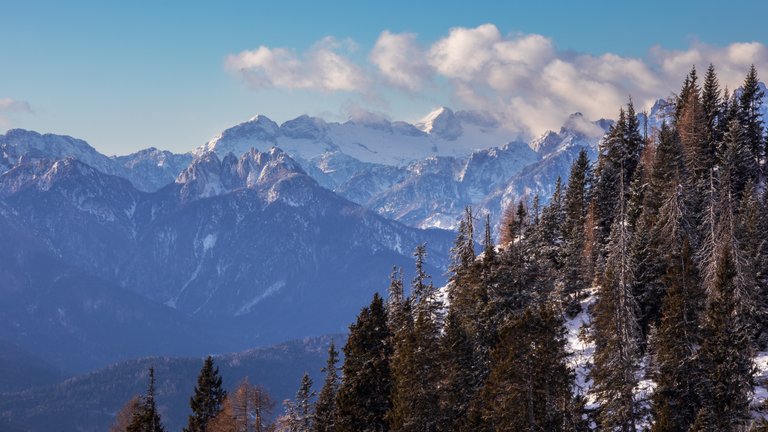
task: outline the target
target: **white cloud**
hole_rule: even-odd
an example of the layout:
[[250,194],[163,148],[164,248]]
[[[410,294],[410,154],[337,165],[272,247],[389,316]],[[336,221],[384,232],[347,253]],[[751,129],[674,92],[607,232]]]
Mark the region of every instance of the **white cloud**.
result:
[[34,112],[28,102],[14,99],[5,97],[7,98],[0,98],[0,127],[7,128],[11,126],[11,121],[10,116],[16,114],[23,113],[30,114]]
[[430,79],[432,72],[423,55],[423,50],[416,41],[417,35],[413,33],[394,34],[388,31],[383,31],[379,37],[370,55],[371,62],[378,68],[379,72],[388,84],[413,92],[422,89],[425,82]]
[[369,83],[361,68],[340,52],[354,49],[352,42],[342,43],[331,37],[327,37],[315,44],[307,53],[300,55],[291,50],[283,48],[270,48],[265,46],[228,56],[225,62],[226,68],[242,76],[245,81],[255,89],[272,88],[312,90],[326,92],[340,91],[363,92],[367,90]]
[[722,85],[733,89],[740,85],[750,64],[754,63],[760,71],[768,75],[768,47],[758,42],[734,43],[727,46],[715,46],[694,42],[686,50],[667,50],[659,46],[651,47],[646,57],[629,57],[611,53],[597,55],[559,51],[552,39],[536,34],[502,34],[494,24],[484,24],[474,28],[455,27],[444,37],[430,44],[420,44],[417,34],[382,31],[368,57],[368,64],[359,64],[352,61],[338,41],[327,37],[301,55],[288,49],[263,47],[227,58],[227,68],[239,73],[254,88],[302,89],[329,92],[340,90],[367,94],[369,100],[386,98],[387,89],[399,89],[431,101],[448,93],[456,109],[477,109],[492,113],[508,128],[522,135],[536,135],[547,129],[558,129],[572,112],[582,112],[587,119],[613,118],[631,94],[638,110],[649,108],[656,99],[677,91],[691,66],[695,65],[702,76],[709,63],[715,64]]

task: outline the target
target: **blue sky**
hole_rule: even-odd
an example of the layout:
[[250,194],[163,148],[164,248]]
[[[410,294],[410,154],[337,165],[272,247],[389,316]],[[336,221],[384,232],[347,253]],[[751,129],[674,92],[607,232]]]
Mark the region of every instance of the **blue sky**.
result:
[[[279,122],[305,113],[339,121],[367,109],[395,119],[414,120],[438,105],[487,110],[510,124],[510,129],[525,136],[556,125],[568,110],[581,110],[593,118],[615,112],[627,92],[643,103],[677,88],[684,69],[711,61],[723,70],[723,82],[733,84],[749,63],[768,64],[766,49],[768,1],[641,2],[423,2],[305,1],[148,2],[0,0],[0,133],[11,126],[82,137],[107,154],[121,154],[151,146],[183,152],[201,144],[221,130],[261,112]],[[346,69],[328,71],[328,60]],[[542,83],[563,88],[545,90]]]

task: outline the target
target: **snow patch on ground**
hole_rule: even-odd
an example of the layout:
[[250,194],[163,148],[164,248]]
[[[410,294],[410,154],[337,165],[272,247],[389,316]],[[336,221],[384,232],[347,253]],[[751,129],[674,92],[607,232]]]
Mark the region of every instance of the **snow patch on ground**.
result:
[[597,404],[590,395],[590,390],[593,383],[589,376],[589,372],[592,366],[592,360],[595,346],[589,339],[589,330],[592,318],[589,311],[596,300],[596,288],[591,288],[585,297],[580,303],[581,307],[581,311],[573,318],[566,318],[565,326],[567,331],[567,343],[570,354],[568,362],[575,374],[575,383],[574,394],[588,397],[587,402],[588,407],[593,407]]
[[753,361],[757,370],[755,377],[755,384],[751,407],[753,412],[753,416],[758,417],[768,418],[768,351],[763,351],[758,353]]
[[202,244],[203,244],[203,251],[206,252],[214,247],[216,243],[217,238],[216,234],[209,234],[204,237]]

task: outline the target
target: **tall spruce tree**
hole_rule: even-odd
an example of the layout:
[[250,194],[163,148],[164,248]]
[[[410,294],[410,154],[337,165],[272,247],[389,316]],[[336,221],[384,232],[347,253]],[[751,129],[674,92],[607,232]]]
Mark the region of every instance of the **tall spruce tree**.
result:
[[471,403],[475,397],[477,388],[476,377],[474,371],[474,362],[475,358],[472,340],[460,323],[454,308],[450,308],[445,320],[444,333],[440,340],[440,354],[438,362],[441,372],[440,384],[437,388],[440,408],[440,420],[438,426],[438,431],[470,431],[466,416]]
[[581,294],[590,282],[588,272],[587,258],[585,256],[586,235],[585,228],[590,196],[589,196],[592,179],[591,165],[585,149],[581,149],[577,158],[572,165],[565,194],[563,205],[564,218],[563,223],[563,244],[561,250],[563,266],[562,277],[562,292],[567,311],[571,316],[579,312]]
[[219,373],[218,367],[214,367],[213,357],[208,356],[205,360],[202,368],[198,376],[197,383],[194,390],[194,394],[190,400],[190,405],[192,412],[188,420],[188,424],[183,430],[186,432],[206,432],[208,423],[221,412],[226,393],[222,386],[222,379]]
[[696,358],[698,348],[701,344],[700,317],[703,301],[698,269],[694,261],[694,254],[690,240],[691,229],[686,216],[682,185],[678,185],[677,192],[669,196],[660,211],[657,231],[664,244],[656,250],[662,258],[666,270],[661,280],[664,288],[662,315],[658,329],[651,339],[653,358],[653,368],[652,375],[657,385],[653,395],[652,404],[656,421],[653,428],[655,432],[688,430],[694,421],[701,404],[697,387],[701,377]]
[[314,400],[315,393],[312,389],[312,381],[308,373],[304,373],[299,389],[294,400],[285,400],[284,405],[285,413],[278,419],[277,423],[278,431],[283,432],[309,432],[314,430]]
[[752,172],[750,179],[756,183],[760,180],[759,175],[759,165],[765,153],[763,138],[763,130],[762,126],[763,122],[760,109],[762,105],[762,100],[765,94],[761,87],[755,66],[751,65],[741,89],[741,95],[738,102],[740,107],[739,114],[739,118],[748,146],[750,157],[750,162],[749,166],[757,171]]
[[481,394],[483,430],[556,431],[572,430],[574,424],[571,420],[572,388],[573,373],[567,366],[567,352],[565,348],[565,332],[561,315],[545,303],[526,309],[509,323],[502,333],[501,339],[493,354],[493,366]]
[[331,432],[335,430],[335,401],[339,386],[340,379],[338,373],[337,365],[338,361],[338,353],[332,340],[328,350],[328,356],[326,364],[322,371],[326,374],[323,386],[319,394],[315,406],[313,429],[316,432]]
[[702,90],[702,107],[704,114],[706,124],[705,133],[705,138],[709,155],[710,167],[715,163],[717,156],[717,148],[718,144],[722,139],[722,130],[721,126],[722,120],[722,106],[723,102],[718,78],[714,66],[710,64],[706,73],[704,83]]
[[595,344],[594,361],[591,377],[594,381],[593,392],[600,406],[598,418],[601,428],[608,430],[635,431],[639,416],[638,408],[634,395],[634,390],[637,384],[637,372],[639,364],[639,355],[640,329],[638,323],[638,306],[631,287],[633,277],[629,254],[629,244],[631,236],[627,221],[624,187],[623,181],[619,186],[619,202],[608,248],[608,254],[594,312],[593,329],[592,337]]
[[416,257],[417,274],[413,281],[412,290],[413,295],[408,305],[412,305],[413,313],[406,316],[405,321],[401,327],[393,329],[394,349],[392,360],[392,408],[387,416],[391,430],[406,431],[435,431],[439,420],[439,403],[436,389],[440,378],[437,359],[439,334],[438,307],[435,290],[431,283],[424,283],[430,277],[423,272],[423,261],[425,254],[423,248],[417,248]]
[[752,362],[749,338],[745,328],[739,323],[736,313],[738,307],[735,294],[737,273],[729,242],[725,241],[718,252],[716,269],[711,291],[708,297],[704,325],[705,335],[699,355],[703,379],[700,383],[700,397],[703,403],[691,430],[698,431],[739,431],[749,420],[749,403],[752,390],[754,370]]
[[376,292],[369,307],[363,308],[354,324],[350,326],[350,333],[344,349],[345,359],[342,370],[342,381],[336,397],[336,432],[357,432],[361,431],[380,432],[389,430],[385,416],[391,407],[391,382],[390,361],[391,355],[390,334],[387,324],[387,315],[382,298]]
[[134,416],[131,422],[126,429],[127,432],[164,432],[165,428],[162,424],[159,413],[156,406],[155,395],[155,382],[154,367],[149,367],[149,381],[146,394],[141,398],[141,402],[138,410],[134,412]]

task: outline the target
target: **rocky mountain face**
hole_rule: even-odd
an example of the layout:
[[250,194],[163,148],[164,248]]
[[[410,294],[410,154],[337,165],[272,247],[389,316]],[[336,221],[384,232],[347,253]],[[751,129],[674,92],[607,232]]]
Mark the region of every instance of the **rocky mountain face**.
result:
[[103,173],[114,175],[127,179],[140,191],[155,191],[173,181],[180,171],[190,163],[193,158],[191,154],[177,154],[152,148],[146,149],[129,155],[108,157],[100,153],[85,141],[67,136],[44,134],[18,129],[13,129],[0,136],[0,173],[35,159],[47,159],[51,160],[69,158],[73,158]]
[[84,370],[125,358],[153,353],[180,354],[231,350],[315,334],[341,332],[375,291],[385,291],[393,264],[410,270],[415,246],[426,241],[436,253],[428,258],[429,270],[439,283],[444,272],[452,233],[414,229],[386,219],[319,186],[287,153],[275,148],[263,153],[252,150],[238,157],[230,154],[221,159],[214,153],[202,154],[180,173],[174,182],[155,192],[140,192],[127,179],[104,173],[76,159],[25,158],[0,176],[0,235],[4,237],[0,313],[0,340],[7,340],[65,370]]
[[478,207],[479,212],[500,213],[502,202],[496,198],[504,195],[509,202],[512,193],[520,193],[517,198],[539,194],[545,203],[552,188],[535,186],[544,178],[566,177],[572,160],[581,148],[586,148],[594,156],[599,140],[612,122],[605,120],[590,122],[577,113],[569,118],[559,132],[550,131],[529,143],[512,140],[512,136],[491,115],[470,111],[455,112],[443,107],[431,113],[415,124],[394,122],[372,115],[342,123],[329,123],[317,118],[302,116],[279,125],[262,115],[227,130],[195,151],[199,158],[212,151],[221,156],[227,153],[278,146],[289,154],[315,179],[323,186],[386,217],[417,227],[455,228],[460,214],[466,206]]

